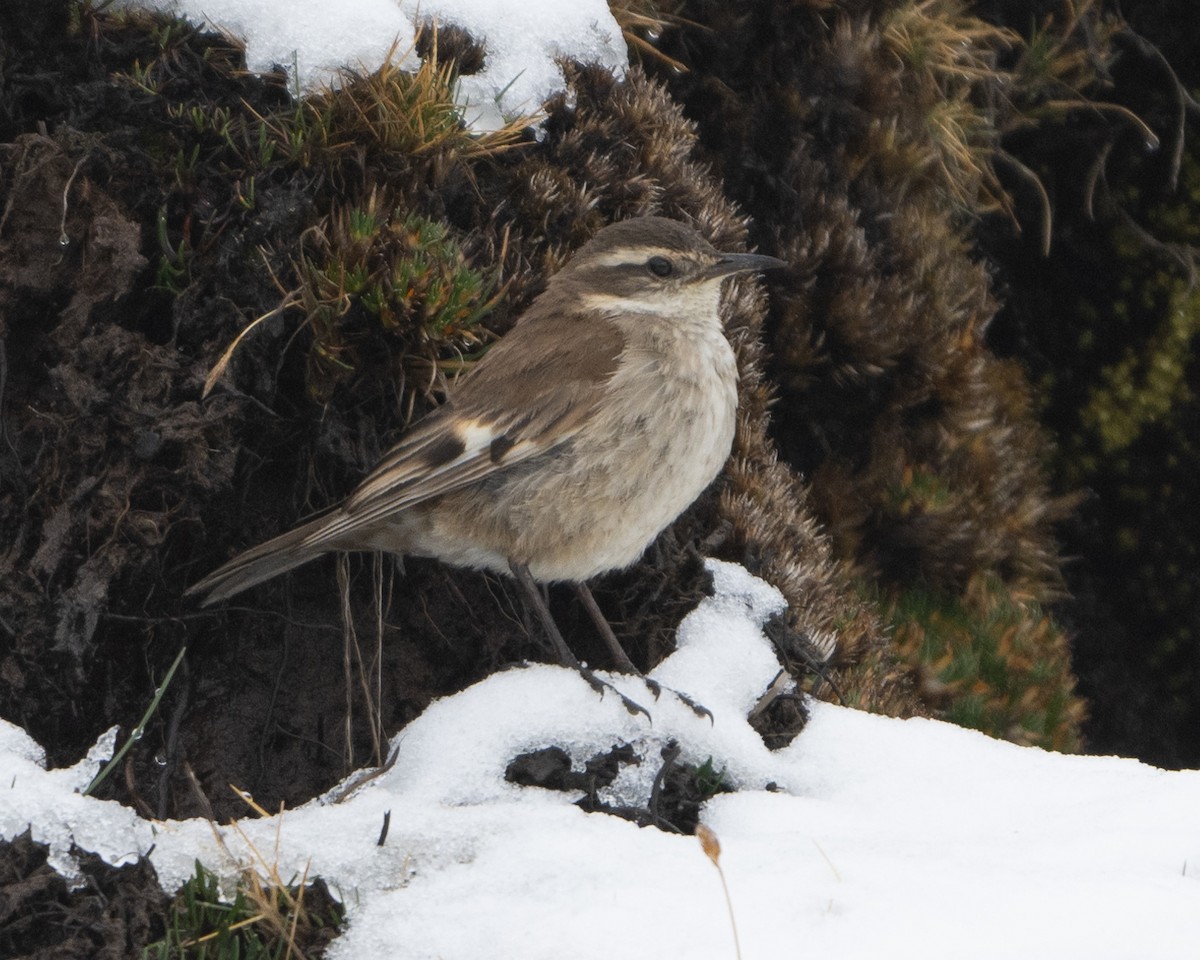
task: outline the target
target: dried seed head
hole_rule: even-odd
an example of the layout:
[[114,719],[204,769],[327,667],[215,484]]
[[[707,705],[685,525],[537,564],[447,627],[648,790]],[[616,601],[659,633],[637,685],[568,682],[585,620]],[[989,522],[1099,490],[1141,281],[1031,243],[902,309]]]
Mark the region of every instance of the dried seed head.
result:
[[719,861],[721,850],[719,841],[714,831],[702,823],[696,825],[695,834],[699,841],[704,852],[714,864],[719,866]]

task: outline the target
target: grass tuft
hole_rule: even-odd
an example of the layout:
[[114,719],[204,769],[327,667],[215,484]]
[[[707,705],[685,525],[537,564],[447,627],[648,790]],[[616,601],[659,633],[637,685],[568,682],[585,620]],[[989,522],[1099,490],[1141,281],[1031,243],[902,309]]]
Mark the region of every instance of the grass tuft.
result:
[[[317,402],[326,402],[334,391],[382,354],[396,359],[398,382],[414,385],[408,389],[427,393],[443,369],[456,367],[462,358],[480,349],[486,336],[480,323],[496,304],[501,294],[496,274],[471,268],[461,247],[444,225],[414,214],[388,210],[374,193],[365,206],[339,209],[305,236],[296,297],[312,336],[307,365],[309,394]],[[448,350],[455,359],[442,358]]]
[[253,870],[246,870],[231,894],[223,894],[219,877],[196,860],[194,875],[181,887],[173,902],[166,937],[142,951],[142,960],[314,960],[323,953],[323,949],[344,919],[343,909],[331,896],[321,880],[309,883],[306,876],[291,886],[280,882],[276,873],[265,881]]
[[[278,832],[276,838],[276,856],[268,860],[235,822],[231,824],[251,853],[251,862],[242,866],[232,891],[224,890],[220,877],[197,860],[194,874],[175,895],[165,938],[142,951],[143,960],[314,960],[323,955],[325,946],[335,937],[346,915],[343,907],[331,894],[321,879],[309,881],[307,867],[302,876],[285,881],[278,869]],[[246,792],[233,788],[235,793],[260,816],[268,815]],[[214,836],[231,860],[236,860],[213,823]],[[276,829],[282,829],[282,811]]]
[[456,61],[439,59],[435,27],[432,42],[427,46],[428,52],[414,71],[403,67],[407,58],[397,58],[395,45],[383,66],[368,74],[346,73],[341,83],[303,101],[304,126],[311,134],[311,148],[332,153],[358,153],[365,149],[418,158],[433,153],[459,161],[478,159],[516,147],[527,141],[527,131],[537,117],[525,115],[515,116],[500,130],[477,133],[467,128],[462,107],[457,96],[458,78]]

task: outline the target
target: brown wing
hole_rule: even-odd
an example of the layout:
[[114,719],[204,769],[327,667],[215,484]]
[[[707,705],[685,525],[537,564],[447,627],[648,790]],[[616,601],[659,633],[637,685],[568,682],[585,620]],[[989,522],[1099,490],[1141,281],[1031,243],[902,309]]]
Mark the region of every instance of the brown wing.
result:
[[616,326],[598,316],[564,316],[535,304],[508,336],[495,346],[459,384],[450,401],[419,424],[387,454],[334,514],[304,542],[304,547],[320,547],[391,514],[478,481],[494,473],[552,450],[571,439],[592,415],[603,395],[602,387],[615,371],[624,341]]

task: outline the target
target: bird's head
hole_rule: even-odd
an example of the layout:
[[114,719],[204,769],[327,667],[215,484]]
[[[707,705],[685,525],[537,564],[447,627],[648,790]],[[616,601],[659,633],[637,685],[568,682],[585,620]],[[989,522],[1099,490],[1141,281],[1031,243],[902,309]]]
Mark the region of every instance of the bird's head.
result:
[[614,223],[602,229],[551,279],[548,293],[558,289],[605,313],[636,313],[673,315],[716,306],[721,281],[729,276],[787,266],[782,260],[765,255],[719,251],[688,224],[660,217],[642,217]]

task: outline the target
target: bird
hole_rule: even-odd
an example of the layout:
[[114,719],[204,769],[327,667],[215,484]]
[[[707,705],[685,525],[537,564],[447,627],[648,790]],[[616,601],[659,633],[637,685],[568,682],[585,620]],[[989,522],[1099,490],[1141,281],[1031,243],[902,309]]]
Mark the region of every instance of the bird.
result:
[[505,335],[451,386],[448,400],[414,425],[340,504],[301,525],[238,555],[187,589],[207,607],[331,551],[374,551],[435,558],[451,565],[513,576],[563,661],[596,680],[569,651],[537,585],[564,582],[572,584],[622,670],[636,673],[587,587],[588,579],[628,567],[718,476],[732,450],[737,402],[737,367],[720,315],[721,283],[730,276],[787,266],[782,260],[761,254],[719,251],[688,224],[656,215],[621,220],[603,227],[566,262]]

